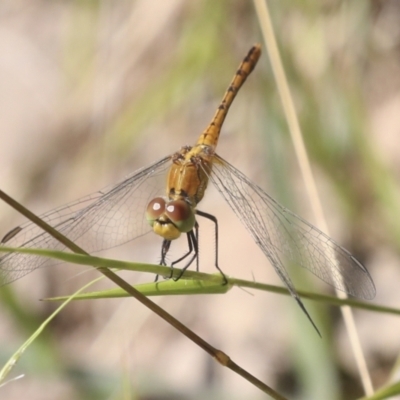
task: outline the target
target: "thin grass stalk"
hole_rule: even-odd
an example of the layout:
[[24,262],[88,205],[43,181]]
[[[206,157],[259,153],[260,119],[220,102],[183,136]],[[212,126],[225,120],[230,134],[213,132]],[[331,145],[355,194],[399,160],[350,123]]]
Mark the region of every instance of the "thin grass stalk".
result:
[[[300,168],[305,184],[308,195],[318,226],[326,233],[329,234],[328,228],[321,204],[305,146],[299,123],[278,48],[271,20],[267,1],[263,0],[254,0],[254,3],[269,56],[286,118]],[[362,384],[366,395],[370,396],[374,392],[371,379],[355,325],[353,314],[349,307],[343,306],[341,310],[344,321],[356,362]],[[336,292],[338,296],[344,298],[348,296],[340,292]]]

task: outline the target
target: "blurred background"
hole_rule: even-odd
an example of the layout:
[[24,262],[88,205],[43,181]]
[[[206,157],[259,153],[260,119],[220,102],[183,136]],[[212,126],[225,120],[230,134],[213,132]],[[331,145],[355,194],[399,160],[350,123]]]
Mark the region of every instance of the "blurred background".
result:
[[[254,42],[263,42],[253,3],[245,0],[218,2],[209,0],[85,1],[2,0],[0,4],[0,188],[38,214],[124,179],[125,175],[195,142],[210,120],[240,61]],[[270,2],[273,22],[331,235],[367,266],[377,286],[376,303],[399,307],[400,199],[398,181],[400,177],[400,2],[395,0],[354,2],[333,0]],[[1,399],[202,399],[264,399],[261,392],[230,371],[219,366],[210,357],[133,299],[78,302],[67,307],[20,359],[10,378],[24,373],[24,377],[0,387]],[[226,352],[235,362],[291,399],[354,399],[363,395],[349,343],[338,308],[305,303],[323,335],[321,340],[292,299],[273,294],[234,289],[224,296],[161,297],[154,300],[214,346]],[[222,132],[218,153],[246,174],[281,203],[315,224],[299,169],[265,48],[261,60],[235,101]],[[56,306],[38,299],[71,292],[98,275],[87,268],[65,265],[40,269],[15,283],[0,288],[0,361],[2,366]],[[226,274],[239,278],[281,284],[270,265],[220,196],[211,189],[199,208],[217,216],[220,226],[220,265]],[[356,310],[356,323],[375,388],[399,373],[394,366],[399,352],[400,318]],[[161,239],[150,235],[141,246],[136,241],[100,254],[113,258],[158,263]],[[212,225],[201,220],[201,270],[214,273]],[[24,220],[15,211],[0,202],[0,237]],[[301,271],[294,271],[296,286],[330,294],[332,289]],[[152,281],[153,275],[123,274],[132,283]],[[172,260],[186,245],[185,239],[173,246]],[[100,287],[112,287],[103,281]]]

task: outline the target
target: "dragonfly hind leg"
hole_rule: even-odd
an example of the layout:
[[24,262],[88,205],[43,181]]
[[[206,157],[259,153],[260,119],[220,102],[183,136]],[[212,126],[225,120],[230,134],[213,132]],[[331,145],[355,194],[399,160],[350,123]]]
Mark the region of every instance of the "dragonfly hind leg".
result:
[[228,280],[227,278],[221,269],[218,264],[218,245],[219,241],[218,228],[218,223],[217,219],[214,215],[210,214],[197,210],[196,209],[196,214],[213,222],[215,227],[215,267],[221,274],[224,280],[224,284],[228,284]]

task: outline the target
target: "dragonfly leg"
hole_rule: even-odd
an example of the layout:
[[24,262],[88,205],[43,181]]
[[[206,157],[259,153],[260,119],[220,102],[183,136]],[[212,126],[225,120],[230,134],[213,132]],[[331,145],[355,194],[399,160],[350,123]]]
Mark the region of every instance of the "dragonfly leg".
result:
[[166,258],[168,252],[170,248],[171,242],[171,240],[164,239],[162,244],[161,253],[160,265],[166,266],[167,265]]
[[197,248],[196,266],[196,271],[199,272],[199,251],[198,253],[199,247],[199,226],[196,220],[195,229],[195,236]]
[[[164,239],[162,243],[161,252],[161,256],[159,265],[165,266],[167,265],[166,261],[166,257],[171,245],[171,240]],[[155,282],[157,282],[159,277],[159,275],[156,275],[155,280]]]
[[210,214],[197,210],[196,209],[196,214],[202,217],[206,218],[210,220],[214,223],[215,229],[215,265],[216,269],[220,272],[223,277],[224,281],[224,285],[225,284],[229,283],[225,275],[222,271],[218,264],[218,245],[219,241],[218,228],[218,222],[216,217]]
[[[183,273],[193,262],[196,257],[196,267],[197,271],[199,270],[198,251],[198,225],[196,221],[195,228],[195,232],[191,231],[187,233],[188,247],[188,251],[182,256],[176,260],[171,263],[171,271],[170,275],[168,279],[172,278],[174,265],[179,263],[193,253],[194,249],[194,253],[189,261],[184,267],[179,275],[175,280],[180,279]],[[161,250],[161,254],[160,265],[166,266],[167,264],[166,257],[171,245],[171,240],[164,239]],[[157,281],[159,276],[157,274],[155,281]]]
[[182,257],[175,261],[171,264],[171,269],[176,264],[180,262],[187,257],[192,253],[194,253],[190,259],[187,263],[182,269],[180,274],[175,278],[173,279],[176,281],[180,279],[185,271],[186,271],[196,258],[196,261],[197,259],[196,266],[197,272],[199,267],[198,254],[198,225],[196,221],[194,232],[193,230],[187,232],[187,235],[189,251],[182,256]]

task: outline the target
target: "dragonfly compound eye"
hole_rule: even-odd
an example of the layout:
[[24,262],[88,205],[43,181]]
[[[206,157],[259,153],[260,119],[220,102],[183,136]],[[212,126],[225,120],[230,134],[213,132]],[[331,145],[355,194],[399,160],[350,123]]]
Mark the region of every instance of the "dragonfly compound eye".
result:
[[166,203],[164,199],[160,197],[157,197],[150,201],[147,207],[146,212],[146,218],[148,222],[152,227],[156,221],[163,215],[165,211],[165,207]]
[[195,224],[195,216],[193,210],[188,203],[183,200],[176,200],[168,203],[166,207],[166,214],[175,226],[182,232],[188,232],[192,230]]

